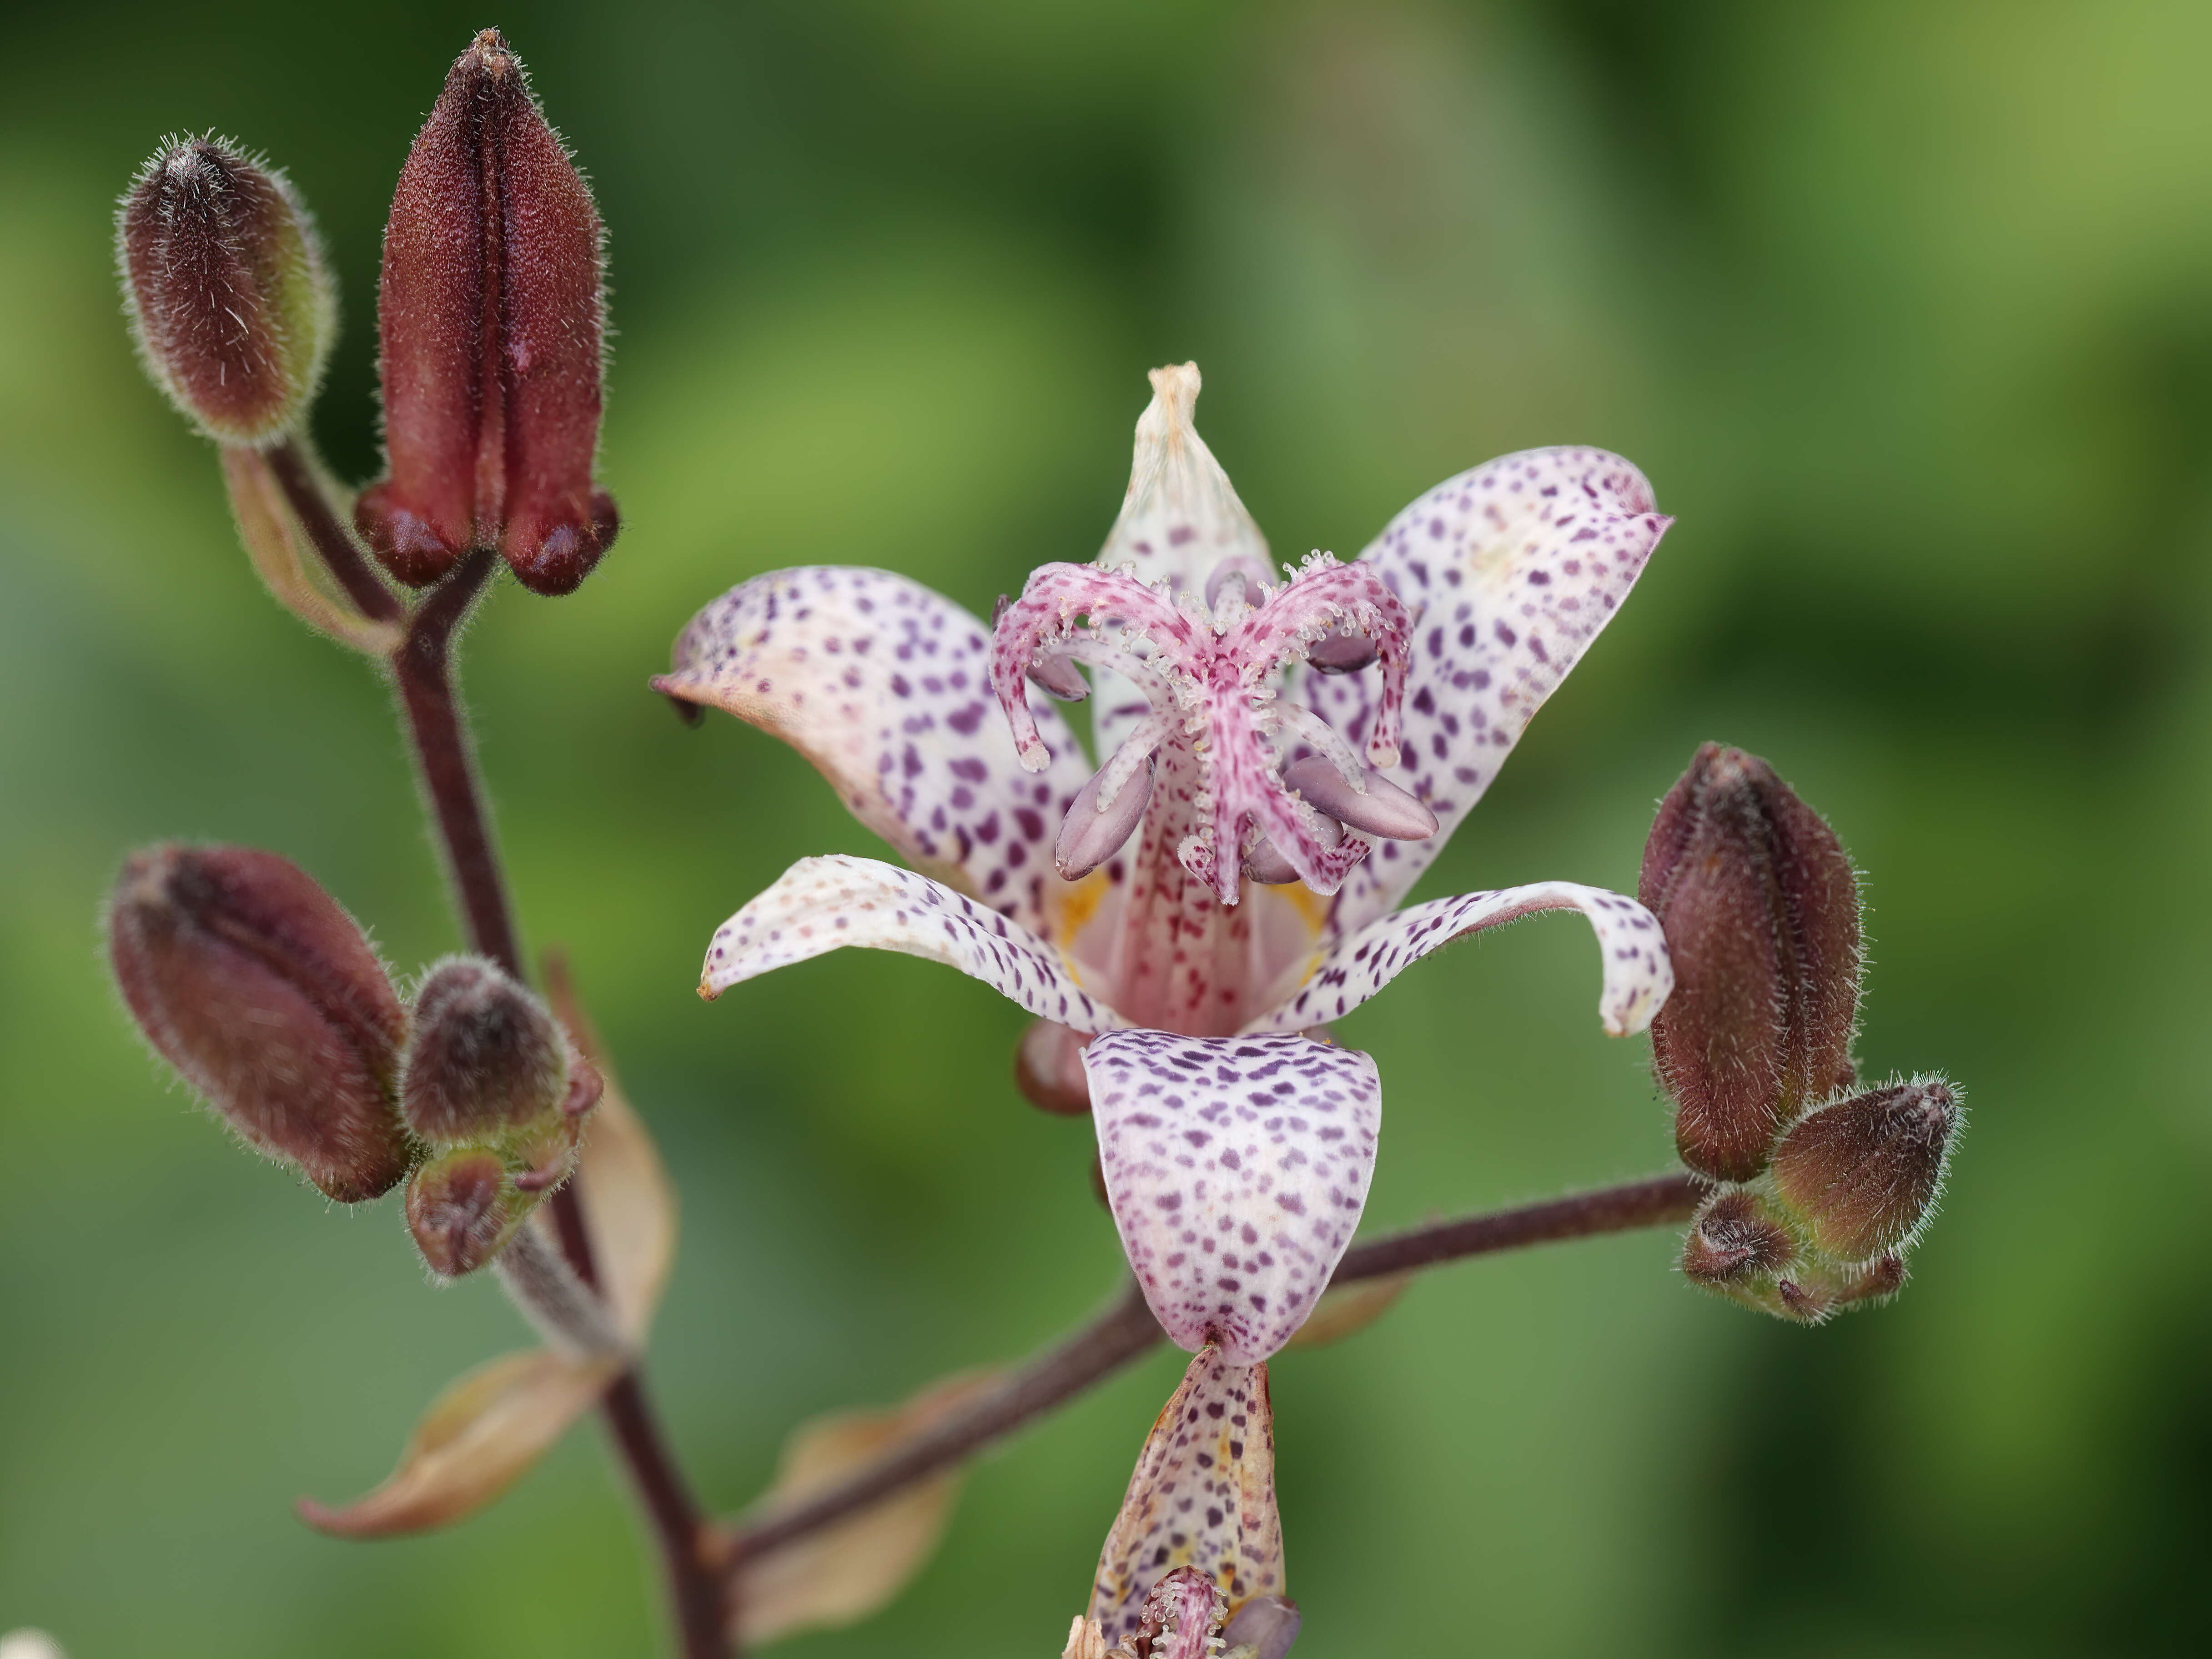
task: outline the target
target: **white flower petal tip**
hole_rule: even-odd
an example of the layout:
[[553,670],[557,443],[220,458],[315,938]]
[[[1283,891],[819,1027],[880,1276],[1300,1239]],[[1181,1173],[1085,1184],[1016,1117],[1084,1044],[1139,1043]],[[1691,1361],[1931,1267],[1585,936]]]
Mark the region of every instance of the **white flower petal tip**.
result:
[[[1624,458],[1599,449],[1565,447],[1528,451],[1500,458],[1440,483],[1401,512],[1360,556],[1420,618],[1414,630],[1401,732],[1402,760],[1391,778],[1436,812],[1441,832],[1421,842],[1385,845],[1346,879],[1337,916],[1346,933],[1393,908],[1492,782],[1529,721],[1625,600],[1672,520],[1656,511],[1652,487]],[[1366,735],[1379,697],[1370,675],[1310,672],[1295,694],[1323,721],[1357,743]]]
[[1369,1000],[1406,968],[1457,938],[1545,910],[1574,909],[1584,915],[1596,935],[1604,966],[1598,1013],[1607,1034],[1621,1037],[1644,1030],[1672,991],[1674,975],[1656,918],[1634,900],[1602,890],[1565,882],[1547,882],[1510,890],[1480,892],[1429,902],[1384,917],[1335,945],[1292,996],[1246,1029],[1252,1033],[1301,1030],[1338,1018]]
[[1256,1364],[1285,1344],[1310,1311],[1355,1231],[1375,1164],[1380,1117],[1379,1077],[1368,1055],[1293,1036],[1194,1039],[1152,1030],[1127,1029],[1105,1033],[1083,1050],[1103,1176],[1118,1232],[1149,1304],[1172,1340],[1189,1350],[1212,1344],[1228,1364]]
[[858,568],[811,567],[772,572],[742,584],[702,609],[676,641],[671,673],[654,678],[653,688],[684,707],[718,707],[790,743],[823,773],[856,816],[912,863],[1036,928],[1044,908],[1041,885],[1050,880],[1050,835],[1089,774],[1079,746],[1048,697],[1031,699],[1032,745],[1018,753],[989,683],[989,629],[979,618],[922,586],[887,572]]
[[1160,1581],[1178,1568],[1193,1567],[1213,1581],[1231,1616],[1255,1597],[1280,1595],[1284,1588],[1283,1543],[1275,1493],[1273,1422],[1266,1368],[1233,1364],[1209,1347],[1193,1358],[1183,1380],[1152,1426],[1100,1558],[1089,1613],[1104,1643],[1128,1642],[1139,1633],[1146,1599]]
[[1116,1013],[1081,990],[1051,947],[1012,920],[937,882],[881,861],[840,854],[803,860],[716,930],[707,955],[699,994],[710,1001],[734,985],[767,972],[846,946],[890,950],[945,963],[987,984],[1038,1016],[1089,1035],[1122,1024]]

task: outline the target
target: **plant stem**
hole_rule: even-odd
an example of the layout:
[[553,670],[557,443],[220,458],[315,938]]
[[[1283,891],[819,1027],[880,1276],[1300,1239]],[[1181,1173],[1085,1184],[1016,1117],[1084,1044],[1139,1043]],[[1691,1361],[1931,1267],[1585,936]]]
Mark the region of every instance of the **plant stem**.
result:
[[[452,672],[452,641],[496,568],[496,555],[484,549],[472,552],[410,612],[369,567],[339,521],[302,450],[289,441],[270,452],[270,462],[288,499],[334,580],[363,613],[376,621],[406,621],[406,632],[389,661],[425,798],[471,945],[520,979],[526,978],[517,933]],[[675,1466],[635,1365],[611,1383],[600,1403],[610,1432],[654,1528],[684,1659],[732,1659],[725,1588],[712,1560],[717,1539]],[[591,1243],[573,1179],[549,1199],[550,1214],[567,1262],[584,1287],[598,1284]]]
[[[1151,1349],[1164,1335],[1133,1282],[1104,1314],[1025,1366],[1005,1384],[834,1486],[801,1501],[770,1510],[734,1528],[726,1544],[726,1571],[734,1585],[747,1561],[814,1534],[968,1456],[1068,1400]],[[1597,1236],[1688,1218],[1707,1190],[1695,1177],[1677,1173],[1547,1201],[1417,1227],[1352,1247],[1331,1278],[1332,1286],[1547,1242]]]
[[376,622],[399,623],[406,620],[406,607],[372,568],[333,511],[305,451],[295,440],[287,440],[265,452],[270,467],[301,526],[333,578],[362,614]]

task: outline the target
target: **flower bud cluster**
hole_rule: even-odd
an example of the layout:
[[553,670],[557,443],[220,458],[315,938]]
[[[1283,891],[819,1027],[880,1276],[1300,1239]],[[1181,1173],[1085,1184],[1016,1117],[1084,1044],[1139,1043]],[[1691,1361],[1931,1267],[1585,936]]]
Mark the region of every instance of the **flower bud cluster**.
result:
[[1863,962],[1857,876],[1833,830],[1758,757],[1708,743],[1662,803],[1646,848],[1638,897],[1661,921],[1675,972],[1675,989],[1651,1025],[1656,1074],[1675,1106],[1677,1147],[1686,1165],[1717,1184],[1686,1237],[1682,1268],[1692,1280],[1784,1317],[1816,1322],[1840,1306],[1893,1292],[1905,1281],[1904,1256],[1932,1211],[1960,1119],[1955,1090],[1933,1075],[1857,1091],[1852,1055]]
[[405,1180],[407,1222],[426,1262],[442,1277],[468,1273],[488,1263],[538,1204],[574,1170],[583,1126],[602,1085],[541,1002],[490,962],[454,957],[431,970],[409,1008],[360,927],[302,870],[275,854],[247,848],[163,844],[127,861],[109,907],[110,957],[125,1000],[149,1043],[249,1146],[294,1168],[337,1202],[365,1202]]

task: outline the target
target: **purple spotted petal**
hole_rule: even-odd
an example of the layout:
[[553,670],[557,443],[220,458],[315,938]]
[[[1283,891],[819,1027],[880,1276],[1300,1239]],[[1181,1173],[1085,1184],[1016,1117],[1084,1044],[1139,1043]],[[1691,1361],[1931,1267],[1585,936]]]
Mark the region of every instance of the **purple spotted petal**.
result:
[[1603,957],[1603,980],[1598,1011],[1606,1031],[1617,1036],[1644,1030],[1673,988],[1674,973],[1658,923],[1643,906],[1623,896],[1577,884],[1550,882],[1508,890],[1479,892],[1425,902],[1384,917],[1334,945],[1291,997],[1247,1028],[1251,1033],[1298,1030],[1335,1019],[1373,996],[1407,966],[1457,938],[1544,910],[1577,909],[1590,920]]
[[[1403,726],[1401,763],[1387,775],[1425,802],[1441,820],[1441,832],[1423,842],[1384,844],[1345,881],[1335,914],[1336,932],[1347,934],[1394,907],[1486,788],[1531,718],[1613,614],[1671,520],[1656,512],[1650,485],[1630,462],[1600,449],[1552,448],[1504,456],[1439,484],[1400,514],[1363,554],[1418,617]],[[1307,673],[1298,694],[1321,718],[1357,744],[1364,739],[1381,687],[1372,671],[1354,674]]]
[[1146,1598],[1160,1580],[1179,1567],[1192,1566],[1214,1581],[1231,1614],[1255,1596],[1280,1595],[1284,1587],[1284,1550],[1274,1486],[1273,1420],[1266,1366],[1237,1364],[1209,1347],[1194,1357],[1183,1380],[1156,1421],[1137,1462],[1122,1505],[1102,1551],[1089,1612],[1109,1643],[1125,1641],[1137,1634]]
[[1087,1034],[1118,1025],[1119,1016],[1081,990],[1054,949],[1018,923],[926,877],[876,860],[840,854],[803,859],[716,931],[707,956],[699,991],[709,1000],[744,980],[841,947],[894,950],[946,963],[991,986],[1032,1013]]
[[1374,1165],[1379,1123],[1379,1079],[1369,1056],[1297,1036],[1187,1037],[1142,1028],[1104,1033],[1084,1051],[1105,1185],[1126,1253],[1153,1311],[1172,1340],[1190,1350],[1212,1343],[1232,1364],[1257,1364],[1285,1344],[1310,1311],[1357,1227]]
[[886,572],[856,568],[813,567],[769,573],[738,586],[700,611],[676,642],[673,672],[653,683],[668,696],[723,708],[792,744],[824,774],[858,817],[918,867],[976,896],[1035,931],[1045,931],[1058,878],[1051,868],[1052,837],[1090,769],[1056,711],[1042,695],[1030,699],[1053,759],[1034,775],[1023,769],[988,682],[988,628],[956,605],[921,586]]

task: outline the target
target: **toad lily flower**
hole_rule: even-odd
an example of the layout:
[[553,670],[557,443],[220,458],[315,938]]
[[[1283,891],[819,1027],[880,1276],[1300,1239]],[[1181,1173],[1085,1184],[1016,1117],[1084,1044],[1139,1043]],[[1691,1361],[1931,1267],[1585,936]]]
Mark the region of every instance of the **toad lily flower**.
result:
[[[846,855],[805,859],[714,933],[700,988],[709,999],[755,975],[849,945],[900,951],[946,963],[993,986],[1045,1022],[1024,1043],[1026,1070],[1067,1099],[1090,1101],[1115,1225],[1152,1308],[1173,1340],[1202,1354],[1184,1390],[1266,1399],[1263,1362],[1299,1328],[1354,1232],[1375,1160],[1381,1091],[1370,1057],[1304,1035],[1366,1001],[1404,969],[1454,939],[1543,909],[1578,909],[1596,932],[1603,964],[1600,1018],[1614,1036],[1643,1030],[1673,984],[1659,927],[1632,899],[1564,881],[1396,906],[1491,781],[1534,712],[1614,612],[1667,526],[1640,472],[1617,455],[1572,447],[1522,453],[1455,476],[1418,499],[1352,563],[1320,553],[1283,572],[1192,422],[1200,377],[1188,364],[1153,372],[1124,505],[1095,563],[1044,565],[988,626],[946,599],[886,571],[819,567],[770,573],[732,589],[691,620],[656,687],[683,707],[715,705],[792,742],[915,869]],[[1093,1602],[1109,1636],[1133,1634],[1143,1600],[1167,1568],[1197,1559],[1186,1539]],[[1064,702],[1095,696],[1096,770],[1042,692]],[[1233,1565],[1200,1559],[1231,1595]]]

